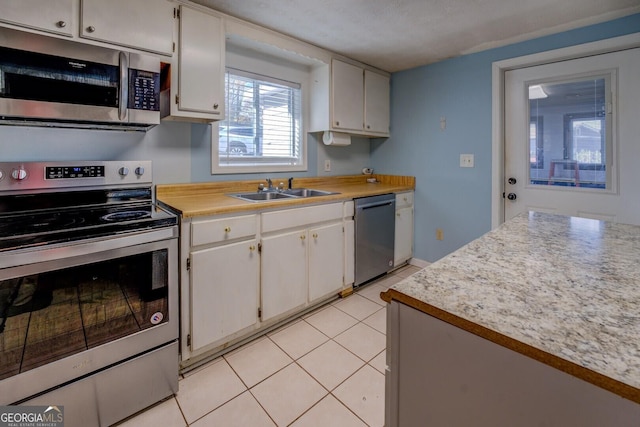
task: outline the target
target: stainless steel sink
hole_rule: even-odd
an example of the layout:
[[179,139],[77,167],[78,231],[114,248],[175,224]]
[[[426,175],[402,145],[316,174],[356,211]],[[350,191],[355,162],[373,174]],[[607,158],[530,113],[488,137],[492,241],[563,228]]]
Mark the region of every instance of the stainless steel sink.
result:
[[321,196],[335,194],[340,194],[338,193],[325,191],[306,188],[293,188],[281,192],[271,191],[254,192],[231,194],[228,195],[242,200],[255,202],[256,201],[266,201],[282,199],[303,198]]
[[306,188],[294,188],[292,189],[284,190],[284,194],[289,194],[298,197],[304,197],[302,198],[311,197],[329,195],[333,194],[337,194],[339,193],[325,191]]
[[294,196],[278,192],[250,192],[248,193],[231,194],[230,196],[243,200],[248,201],[265,201],[281,199],[289,199],[294,198]]

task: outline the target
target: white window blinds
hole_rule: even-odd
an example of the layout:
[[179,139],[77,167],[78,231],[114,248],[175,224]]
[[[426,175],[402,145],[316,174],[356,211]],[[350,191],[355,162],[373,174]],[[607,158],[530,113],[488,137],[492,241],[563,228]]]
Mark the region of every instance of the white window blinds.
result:
[[299,84],[229,68],[225,74],[226,108],[226,120],[219,122],[218,154],[219,167],[238,166],[268,165],[293,166],[302,164],[303,158],[301,136],[301,89]]

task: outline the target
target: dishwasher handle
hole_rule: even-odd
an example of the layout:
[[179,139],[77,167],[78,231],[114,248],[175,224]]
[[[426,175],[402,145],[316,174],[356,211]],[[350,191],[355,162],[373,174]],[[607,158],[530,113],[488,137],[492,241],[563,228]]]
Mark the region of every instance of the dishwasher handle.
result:
[[377,207],[386,206],[395,204],[395,200],[390,200],[392,201],[386,201],[374,202],[357,206],[357,210],[362,210],[369,209]]

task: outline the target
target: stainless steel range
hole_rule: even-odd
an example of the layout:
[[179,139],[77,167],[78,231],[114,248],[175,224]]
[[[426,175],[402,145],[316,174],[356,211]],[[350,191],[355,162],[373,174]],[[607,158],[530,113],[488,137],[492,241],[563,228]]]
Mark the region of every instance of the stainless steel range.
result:
[[65,426],[110,425],[176,392],[178,387],[178,326],[177,217],[153,204],[151,161],[76,161],[40,163],[0,163],[0,405],[64,405]]

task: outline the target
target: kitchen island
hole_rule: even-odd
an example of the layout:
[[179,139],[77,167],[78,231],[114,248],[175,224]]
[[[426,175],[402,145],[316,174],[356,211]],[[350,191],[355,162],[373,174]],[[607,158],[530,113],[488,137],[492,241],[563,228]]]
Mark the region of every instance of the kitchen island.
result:
[[387,390],[386,427],[428,426],[640,426],[640,227],[579,218],[530,212],[517,217],[392,287],[381,296],[388,302]]

